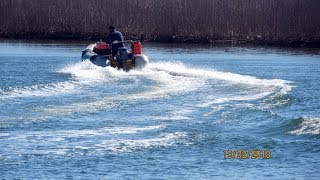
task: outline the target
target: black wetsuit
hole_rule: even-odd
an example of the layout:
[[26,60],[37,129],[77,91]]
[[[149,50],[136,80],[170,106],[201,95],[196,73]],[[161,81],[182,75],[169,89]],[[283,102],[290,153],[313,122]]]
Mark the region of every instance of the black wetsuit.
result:
[[[115,56],[117,54],[118,50],[118,48],[123,47],[124,47],[124,42],[123,44],[124,39],[122,33],[118,31],[114,30],[114,31],[108,34],[106,38],[106,42],[110,44],[112,44],[112,55]],[[122,42],[115,44],[113,44],[111,43],[115,41],[120,41]]]

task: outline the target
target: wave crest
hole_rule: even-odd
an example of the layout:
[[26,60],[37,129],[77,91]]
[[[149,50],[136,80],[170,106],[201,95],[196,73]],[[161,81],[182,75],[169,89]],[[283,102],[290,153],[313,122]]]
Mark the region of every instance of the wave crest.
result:
[[316,135],[320,134],[320,118],[304,117],[303,118],[299,118],[300,122],[301,121],[298,126],[298,128],[289,132],[290,134],[299,135],[308,135],[306,134]]

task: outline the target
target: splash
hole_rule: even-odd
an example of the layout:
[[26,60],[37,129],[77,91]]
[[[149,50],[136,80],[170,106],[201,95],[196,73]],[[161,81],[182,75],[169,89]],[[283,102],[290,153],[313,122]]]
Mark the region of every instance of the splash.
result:
[[0,89],[0,99],[24,97],[58,97],[65,94],[72,96],[85,98],[88,97],[86,101],[76,99],[75,102],[70,102],[45,108],[41,108],[41,111],[51,114],[67,114],[75,112],[93,112],[101,109],[110,108],[114,108],[121,101],[149,100],[166,98],[190,92],[197,92],[204,95],[201,100],[197,101],[199,107],[206,107],[233,101],[249,101],[264,98],[271,95],[276,96],[280,96],[285,94],[291,90],[291,82],[279,79],[260,79],[256,77],[243,75],[227,72],[217,71],[213,69],[209,70],[205,69],[190,68],[181,63],[173,63],[167,62],[151,63],[143,69],[126,72],[109,67],[104,68],[96,66],[88,61],[74,63],[56,71],[65,74],[70,74],[71,76],[67,81],[19,88],[11,88],[5,91]]
[[295,130],[289,132],[290,134],[301,135],[308,135],[306,134],[316,135],[320,134],[320,118],[319,118],[303,117],[305,118],[301,118],[301,121],[298,128]]

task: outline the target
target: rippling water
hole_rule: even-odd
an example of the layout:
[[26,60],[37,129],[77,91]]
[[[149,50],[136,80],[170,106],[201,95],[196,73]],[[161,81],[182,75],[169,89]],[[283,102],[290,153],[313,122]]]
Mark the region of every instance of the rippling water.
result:
[[[103,68],[93,65],[88,61],[80,62],[80,51],[86,47],[87,43],[6,41],[2,40],[0,44],[0,73],[0,178],[8,179],[15,178],[54,178],[114,179],[161,178],[207,179],[216,178],[254,178],[258,177],[312,179],[319,178],[320,144],[320,91],[320,59],[319,50],[267,48],[253,47],[219,47],[192,45],[144,44],[144,52],[151,59],[151,63],[144,69],[125,72],[110,68]],[[271,158],[254,159],[225,158],[224,151],[235,150],[270,150]]]

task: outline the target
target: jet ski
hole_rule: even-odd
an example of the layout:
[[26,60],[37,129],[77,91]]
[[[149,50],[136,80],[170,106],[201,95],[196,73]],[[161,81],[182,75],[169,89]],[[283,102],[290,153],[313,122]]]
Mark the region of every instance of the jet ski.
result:
[[130,52],[126,47],[122,47],[118,48],[118,51],[116,55],[112,55],[112,46],[115,44],[129,42],[127,41],[120,42],[116,41],[110,44],[101,41],[90,45],[82,51],[82,60],[89,60],[94,64],[98,66],[105,67],[110,66],[115,68],[122,69],[128,71],[131,69],[136,68],[143,68],[149,61],[148,57],[146,55],[142,54],[142,46],[141,42],[137,41],[130,41],[132,40],[128,41],[131,43],[131,47]]

